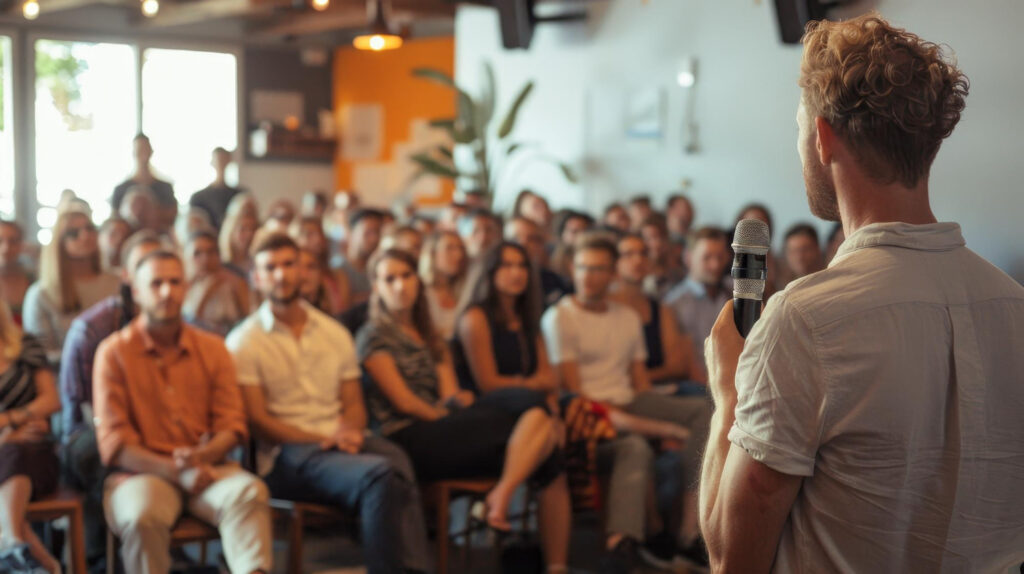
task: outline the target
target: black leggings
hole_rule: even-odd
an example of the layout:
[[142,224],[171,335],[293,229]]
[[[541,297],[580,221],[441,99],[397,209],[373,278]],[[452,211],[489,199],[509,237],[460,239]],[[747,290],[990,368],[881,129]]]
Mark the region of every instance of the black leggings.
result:
[[[426,482],[449,479],[495,478],[501,475],[504,465],[508,440],[520,416],[531,408],[547,409],[543,394],[525,389],[510,388],[496,391],[478,398],[470,407],[454,411],[444,418],[433,421],[417,421],[387,437],[404,448],[412,461],[419,481]],[[542,488],[554,480],[563,470],[562,454],[556,450],[530,476],[530,485],[534,488]]]

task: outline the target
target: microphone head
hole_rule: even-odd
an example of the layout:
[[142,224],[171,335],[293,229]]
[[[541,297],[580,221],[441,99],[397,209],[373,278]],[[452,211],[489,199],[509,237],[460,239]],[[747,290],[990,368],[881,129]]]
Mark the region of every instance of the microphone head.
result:
[[762,221],[755,219],[745,219],[740,221],[736,226],[732,248],[735,253],[742,253],[758,255],[765,255],[769,251],[770,245],[770,237],[768,225]]

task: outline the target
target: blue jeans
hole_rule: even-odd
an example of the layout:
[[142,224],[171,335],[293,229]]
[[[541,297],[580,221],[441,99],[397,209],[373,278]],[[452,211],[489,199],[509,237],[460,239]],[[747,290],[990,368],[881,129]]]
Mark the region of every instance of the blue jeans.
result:
[[273,497],[336,506],[345,510],[358,512],[367,568],[370,574],[402,573],[407,570],[431,571],[432,565],[419,493],[411,463],[400,448],[383,438],[372,436],[366,438],[363,451],[357,455],[334,451],[322,451],[317,444],[283,444],[271,472],[264,478]]

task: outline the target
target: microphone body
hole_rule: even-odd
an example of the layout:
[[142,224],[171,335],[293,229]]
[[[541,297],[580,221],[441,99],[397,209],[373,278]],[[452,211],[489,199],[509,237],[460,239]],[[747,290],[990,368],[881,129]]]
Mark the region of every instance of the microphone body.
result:
[[768,227],[763,221],[747,219],[740,221],[737,225],[732,246],[735,254],[731,274],[734,284],[734,319],[736,327],[742,337],[746,338],[761,314],[763,295],[766,281],[767,259],[770,243]]

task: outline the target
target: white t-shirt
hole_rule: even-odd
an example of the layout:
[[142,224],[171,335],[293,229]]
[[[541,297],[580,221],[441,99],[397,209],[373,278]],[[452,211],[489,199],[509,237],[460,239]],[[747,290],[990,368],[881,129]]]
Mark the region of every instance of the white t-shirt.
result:
[[[328,316],[308,304],[302,303],[308,318],[300,337],[296,338],[290,329],[276,320],[268,302],[264,302],[257,311],[232,330],[225,342],[235,361],[239,385],[263,386],[268,413],[281,421],[307,432],[328,436],[336,432],[340,423],[342,405],[339,393],[342,381],[360,378],[361,372],[352,337],[345,328]],[[262,476],[270,472],[277,452],[273,444],[259,444],[258,472]]]
[[778,572],[1004,572],[1024,561],[1024,287],[966,248],[958,224],[913,225],[890,223],[869,225],[848,237],[828,269],[796,281],[769,301],[764,314],[747,339],[736,376],[738,403],[729,439],[759,461],[781,473],[806,477],[784,528],[774,568]]
[[581,390],[586,397],[619,406],[631,403],[635,394],[630,373],[631,364],[635,361],[646,361],[647,355],[641,319],[633,309],[609,300],[607,310],[600,312],[586,310],[576,302],[575,297],[567,296],[546,311],[542,320],[542,328],[551,362],[555,364],[572,361],[578,364],[581,380]]

